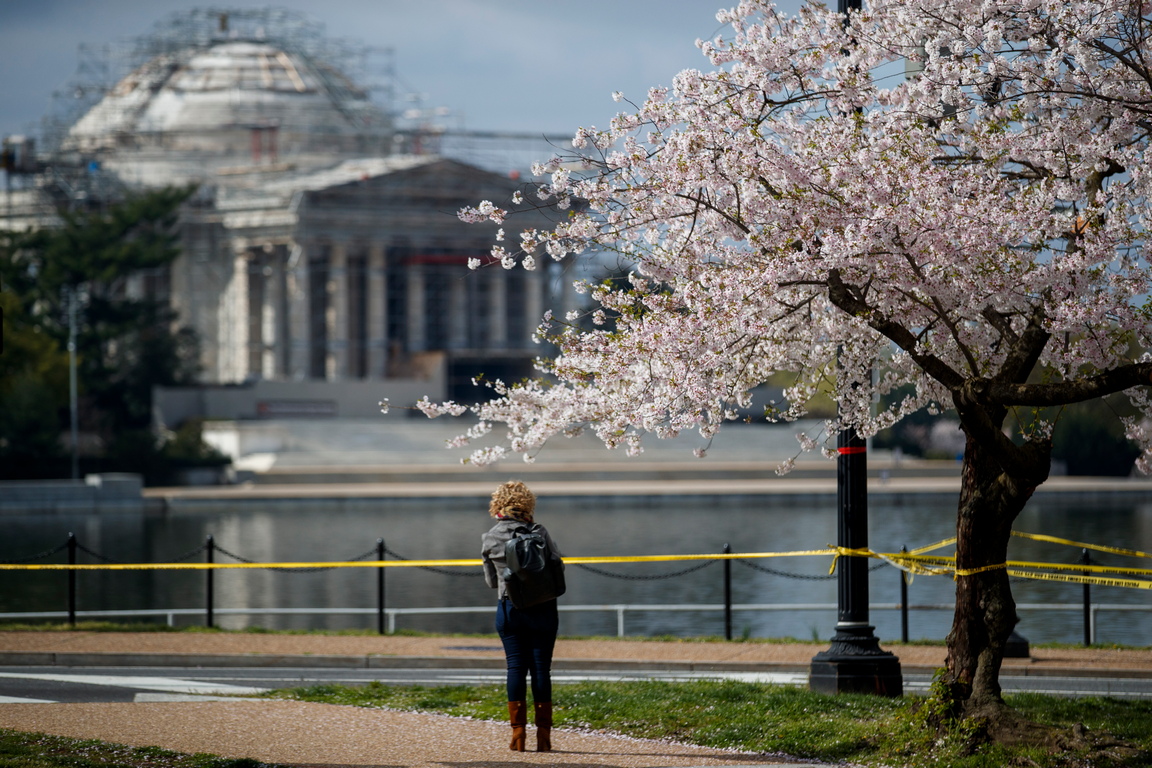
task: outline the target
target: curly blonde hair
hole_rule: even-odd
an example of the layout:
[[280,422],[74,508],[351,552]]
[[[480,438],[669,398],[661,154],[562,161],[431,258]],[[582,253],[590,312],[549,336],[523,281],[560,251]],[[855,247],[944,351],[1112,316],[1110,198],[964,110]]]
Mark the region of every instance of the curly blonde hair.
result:
[[532,524],[536,498],[535,494],[521,481],[510,481],[502,484],[492,494],[489,509],[490,516],[494,518],[511,518]]

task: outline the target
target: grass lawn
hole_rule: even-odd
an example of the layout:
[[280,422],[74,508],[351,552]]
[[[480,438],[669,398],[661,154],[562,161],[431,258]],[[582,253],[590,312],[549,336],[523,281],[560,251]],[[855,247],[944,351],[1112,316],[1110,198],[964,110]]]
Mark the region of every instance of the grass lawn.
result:
[[[1152,765],[1152,702],[1098,698],[1064,699],[1032,694],[1009,697],[1011,705],[1036,722],[1068,727],[1081,722],[1093,735],[1119,738],[1143,751],[1143,755],[1119,754],[1112,760],[1108,750],[1047,752],[1036,748],[1012,748],[983,744],[970,728],[958,727],[942,735],[926,727],[924,698],[892,699],[861,695],[826,696],[795,687],[725,681],[684,683],[649,681],[615,683],[593,682],[556,686],[555,727],[604,730],[642,738],[670,739],[693,744],[835,762],[845,761],[867,765],[963,768],[1001,768],[1008,766],[1055,768]],[[507,719],[502,686],[418,687],[371,684],[361,687],[327,685],[274,692],[273,696],[300,700],[434,712],[494,720]],[[562,743],[562,733],[553,742]]]
[[[726,681],[595,683],[557,685],[554,715],[557,729],[586,729],[813,760],[891,767],[938,768],[1130,768],[1152,766],[1152,700],[1099,698],[1066,699],[1036,694],[1019,694],[1008,697],[1009,704],[1031,721],[1068,730],[1081,723],[1094,742],[1093,748],[1045,749],[994,745],[983,740],[979,729],[961,723],[942,733],[927,725],[933,702],[920,696],[895,699],[858,695],[826,696],[795,687]],[[256,768],[257,762],[60,738],[0,729],[0,768],[92,768],[102,766],[132,768]],[[329,685],[273,692],[272,697],[338,704],[434,712],[500,721],[508,717],[502,686],[419,687],[373,683],[359,687]],[[90,624],[75,628],[91,631],[183,631],[155,625]],[[553,740],[562,745],[562,731]]]
[[262,768],[267,765],[251,759],[233,759],[204,754],[189,755],[153,747],[133,747],[92,740],[82,740],[0,729],[0,766],[7,768]]

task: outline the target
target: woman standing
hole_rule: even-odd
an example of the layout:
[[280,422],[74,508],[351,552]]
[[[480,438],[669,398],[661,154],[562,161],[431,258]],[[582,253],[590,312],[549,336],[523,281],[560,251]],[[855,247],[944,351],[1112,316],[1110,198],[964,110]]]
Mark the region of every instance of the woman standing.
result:
[[[498,601],[495,624],[506,655],[508,708],[512,731],[511,750],[525,751],[527,715],[527,677],[530,672],[537,736],[537,751],[551,751],[552,699],[550,668],[558,627],[557,601],[553,599],[524,609],[515,607],[507,592],[502,575],[506,567],[505,546],[516,530],[534,523],[535,495],[523,482],[511,481],[499,486],[491,497],[489,514],[498,521],[482,538],[482,554],[485,579],[490,587],[498,589]],[[552,556],[559,558],[559,551],[543,526],[537,526],[544,536]]]

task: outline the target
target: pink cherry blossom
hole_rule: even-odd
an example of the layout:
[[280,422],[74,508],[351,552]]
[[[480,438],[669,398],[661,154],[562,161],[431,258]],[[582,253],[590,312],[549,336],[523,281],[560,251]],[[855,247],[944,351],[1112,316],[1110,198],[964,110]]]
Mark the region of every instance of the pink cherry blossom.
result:
[[[542,255],[559,260],[590,253],[614,254],[628,278],[576,284],[593,303],[589,322],[541,326],[559,354],[539,363],[541,378],[513,385],[491,382],[493,398],[473,408],[483,424],[503,424],[501,443],[474,451],[471,461],[491,463],[513,452],[532,457],[552,438],[590,430],[609,448],[639,454],[645,440],[695,432],[706,442],[749,401],[751,390],[778,374],[788,374],[784,400],[765,411],[769,421],[796,421],[829,388],[839,408],[820,440],[801,434],[799,448],[832,456],[826,437],[849,425],[866,437],[916,412],[955,408],[967,440],[955,562],[973,572],[959,579],[948,670],[956,695],[980,705],[999,701],[999,658],[1016,617],[1002,559],[1012,521],[1050,470],[1051,428],[1042,411],[1123,391],[1141,417],[1124,420],[1125,433],[1144,449],[1137,467],[1152,470],[1152,357],[1152,258],[1146,233],[1152,221],[1152,175],[1147,171],[1152,97],[1151,3],[1129,0],[875,0],[847,19],[814,3],[787,17],[766,0],[746,0],[716,16],[729,30],[699,45],[705,62],[672,78],[602,128],[582,127],[573,140],[574,154],[537,163],[537,198],[562,212],[554,228],[524,232],[522,251],[494,250],[505,266]],[[505,213],[486,202],[459,213],[465,221],[502,221]]]
[[[537,163],[539,197],[556,205],[585,201],[550,231],[525,231],[522,251],[492,249],[506,269],[542,247],[552,259],[607,249],[633,264],[631,284],[593,288],[593,323],[587,332],[567,326],[551,337],[561,354],[541,365],[548,387],[515,387],[478,409],[482,418],[508,424],[508,441],[534,453],[551,437],[581,424],[598,425],[609,446],[637,446],[642,434],[713,433],[752,389],[779,370],[797,374],[784,408],[766,414],[772,419],[801,419],[823,382],[834,381],[842,413],[826,434],[847,423],[868,435],[923,407],[950,406],[960,382],[994,379],[1012,353],[1012,341],[1034,323],[1056,340],[1039,351],[1035,369],[1093,375],[1139,362],[1128,358],[1130,343],[1146,344],[1150,334],[1142,297],[1152,284],[1144,233],[1149,220],[1146,109],[1150,94],[1140,58],[1107,43],[1140,33],[1131,21],[1141,4],[1120,0],[1070,4],[1046,0],[1007,4],[982,0],[877,0],[845,28],[839,15],[806,5],[796,18],[781,15],[767,2],[749,0],[719,15],[731,32],[699,44],[712,69],[685,71],[605,129],[580,128],[573,143],[584,154]],[[486,202],[460,213],[467,221],[502,221],[505,212]],[[914,394],[873,413],[873,399],[911,384]],[[905,59],[918,61],[919,72],[903,77]],[[591,173],[570,173],[578,159]]]

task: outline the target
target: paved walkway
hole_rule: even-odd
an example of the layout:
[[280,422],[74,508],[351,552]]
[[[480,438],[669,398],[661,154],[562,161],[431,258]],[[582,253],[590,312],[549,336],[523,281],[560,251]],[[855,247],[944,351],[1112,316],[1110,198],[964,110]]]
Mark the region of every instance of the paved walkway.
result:
[[[0,727],[221,755],[294,765],[398,768],[544,765],[629,767],[811,765],[777,755],[754,755],[569,730],[554,733],[554,753],[514,753],[507,750],[508,727],[504,724],[440,716],[298,702],[242,700],[119,704],[0,704]],[[0,632],[0,665],[177,665],[360,667],[440,665],[487,667],[504,665],[498,642],[493,638],[160,633]],[[577,669],[636,668],[747,671],[803,670],[822,644],[562,640],[557,643],[555,668]],[[1086,674],[1096,676],[1152,676],[1152,650],[1032,649],[1032,658],[1007,660],[1004,674]],[[944,650],[936,645],[895,648],[905,671],[934,669],[943,663]]]
[[506,724],[442,716],[300,702],[247,700],[167,703],[106,704],[0,704],[0,726],[78,738],[94,738],[136,746],[157,746],[189,753],[207,753],[290,765],[400,768],[543,765],[659,768],[666,766],[777,765],[788,762],[787,758],[703,749],[649,740],[624,739],[603,734],[556,730],[551,753],[515,753],[508,750],[509,729]]
[[[503,656],[497,638],[264,634],[235,632],[207,633],[0,632],[0,665],[85,665],[198,666],[224,664],[229,666],[384,667],[428,665],[467,667],[503,667]],[[827,648],[827,644],[794,643],[657,641],[647,640],[560,640],[556,646],[554,668],[578,669],[647,668],[705,671],[806,671],[814,654]],[[1152,649],[1120,649],[1032,648],[1029,659],[1005,659],[1004,674],[1039,675],[1152,676]],[[911,646],[895,649],[904,670],[929,672],[943,666],[945,653],[943,646]]]

